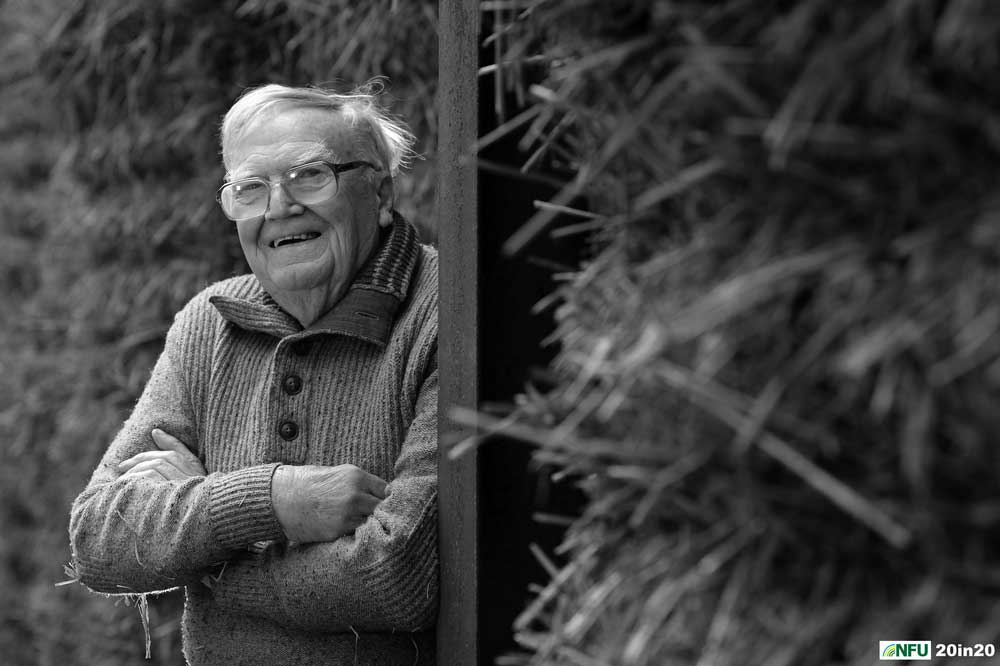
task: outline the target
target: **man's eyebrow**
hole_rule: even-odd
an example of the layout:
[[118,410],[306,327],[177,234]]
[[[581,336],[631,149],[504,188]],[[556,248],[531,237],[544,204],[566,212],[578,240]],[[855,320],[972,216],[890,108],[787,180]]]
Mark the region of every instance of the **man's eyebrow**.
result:
[[[290,168],[306,163],[318,161],[335,161],[334,154],[328,146],[318,144],[295,153],[293,159],[287,159],[281,170],[283,172]],[[256,177],[263,177],[258,170],[259,163],[251,159],[227,175],[226,181],[241,180]]]
[[303,152],[295,163],[289,167],[309,162],[327,160],[332,159],[332,154],[328,147],[322,146],[318,146],[310,150]]

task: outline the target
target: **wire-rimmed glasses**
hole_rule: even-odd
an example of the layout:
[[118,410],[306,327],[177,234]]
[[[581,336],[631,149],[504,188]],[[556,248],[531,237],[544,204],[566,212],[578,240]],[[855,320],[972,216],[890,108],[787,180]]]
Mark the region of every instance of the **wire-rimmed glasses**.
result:
[[[365,166],[378,170],[378,166],[366,161],[353,161],[339,164],[325,161],[314,161],[292,167],[283,173],[278,182],[296,203],[306,206],[322,203],[336,196],[339,189],[339,175],[344,172]],[[267,211],[270,203],[272,183],[262,177],[252,177],[227,183],[218,189],[216,198],[226,216],[232,221],[240,221],[261,216]]]

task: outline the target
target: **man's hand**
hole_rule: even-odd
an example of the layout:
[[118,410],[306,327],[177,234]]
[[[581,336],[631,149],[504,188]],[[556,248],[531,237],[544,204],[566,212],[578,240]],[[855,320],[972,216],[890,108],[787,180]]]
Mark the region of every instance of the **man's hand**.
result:
[[370,516],[377,504],[386,497],[386,481],[351,464],[336,466],[300,466],[282,465],[276,469],[272,482],[272,499],[275,515],[289,540],[301,543],[333,541],[352,532]]
[[125,476],[140,476],[160,480],[182,480],[193,477],[206,476],[207,472],[197,457],[178,439],[159,429],[153,429],[151,433],[152,439],[160,450],[142,452],[120,463],[117,469]]

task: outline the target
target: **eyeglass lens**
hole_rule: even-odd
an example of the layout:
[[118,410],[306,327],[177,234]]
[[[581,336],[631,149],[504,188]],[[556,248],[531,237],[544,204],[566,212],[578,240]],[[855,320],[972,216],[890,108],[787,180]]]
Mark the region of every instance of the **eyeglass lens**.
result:
[[[336,196],[338,187],[338,179],[333,169],[322,163],[312,163],[292,168],[284,173],[280,182],[288,194],[295,202],[308,205],[322,202]],[[228,184],[220,192],[220,202],[224,211],[231,219],[238,220],[247,219],[264,214],[269,206],[272,185],[263,179],[249,179]]]

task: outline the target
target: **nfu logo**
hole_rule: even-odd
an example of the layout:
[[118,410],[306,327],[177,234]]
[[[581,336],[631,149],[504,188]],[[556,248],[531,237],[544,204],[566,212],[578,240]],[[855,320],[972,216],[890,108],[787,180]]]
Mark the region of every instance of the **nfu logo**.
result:
[[879,641],[879,650],[880,660],[931,660],[931,641]]

